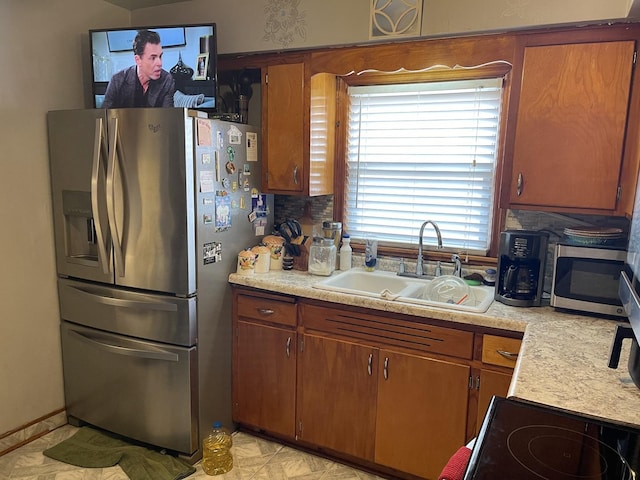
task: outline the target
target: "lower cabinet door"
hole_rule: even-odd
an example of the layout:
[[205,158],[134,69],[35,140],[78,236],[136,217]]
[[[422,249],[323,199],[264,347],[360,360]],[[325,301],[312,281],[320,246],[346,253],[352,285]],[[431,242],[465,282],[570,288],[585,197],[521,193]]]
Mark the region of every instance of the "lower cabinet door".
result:
[[377,412],[376,427],[375,462],[405,472],[425,478],[436,479],[449,459],[465,442],[470,368],[464,365],[386,350],[380,350]]
[[478,410],[476,422],[476,431],[478,434],[481,427],[487,410],[493,396],[506,397],[510,384],[513,375],[499,372],[482,369],[480,377],[480,383],[478,401]]
[[179,452],[190,454],[197,450],[199,441],[197,402],[197,347],[181,347],[146,341],[62,322],[61,327],[65,398],[67,414],[76,419],[136,440]]
[[246,322],[238,321],[237,334],[235,338],[234,393],[233,408],[234,420],[272,432],[293,438],[295,434],[296,351],[296,334],[294,330]]
[[299,438],[310,443],[370,461],[373,460],[375,432],[377,352],[375,348],[349,342],[305,334],[303,338],[303,348],[300,356],[299,421]]

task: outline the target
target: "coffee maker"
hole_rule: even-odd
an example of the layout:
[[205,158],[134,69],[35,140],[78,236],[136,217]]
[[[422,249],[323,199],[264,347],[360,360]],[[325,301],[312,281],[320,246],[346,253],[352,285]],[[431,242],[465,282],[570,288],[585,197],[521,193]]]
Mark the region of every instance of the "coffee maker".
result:
[[498,275],[494,299],[509,306],[527,307],[541,305],[548,240],[549,235],[545,232],[518,230],[508,230],[500,233],[500,240],[498,262]]

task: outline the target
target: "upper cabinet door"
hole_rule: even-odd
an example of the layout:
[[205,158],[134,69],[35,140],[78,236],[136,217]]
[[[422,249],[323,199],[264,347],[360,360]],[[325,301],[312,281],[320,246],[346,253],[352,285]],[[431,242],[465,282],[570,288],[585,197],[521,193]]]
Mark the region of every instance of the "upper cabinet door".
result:
[[303,180],[305,176],[304,163],[305,151],[304,146],[308,139],[305,133],[305,124],[309,119],[304,114],[305,107],[304,70],[304,64],[301,63],[267,66],[264,80],[266,109],[264,109],[266,117],[265,129],[263,139],[263,191],[280,191],[294,193],[302,193],[304,186]]
[[306,70],[304,62],[290,64],[271,65],[263,69],[263,152],[262,161],[263,167],[262,190],[268,193],[311,196],[333,194],[333,183],[335,146],[336,93],[336,76],[324,73],[311,76]]
[[566,209],[615,211],[622,160],[635,46],[635,41],[610,42],[525,47],[509,192],[509,206],[513,208]]

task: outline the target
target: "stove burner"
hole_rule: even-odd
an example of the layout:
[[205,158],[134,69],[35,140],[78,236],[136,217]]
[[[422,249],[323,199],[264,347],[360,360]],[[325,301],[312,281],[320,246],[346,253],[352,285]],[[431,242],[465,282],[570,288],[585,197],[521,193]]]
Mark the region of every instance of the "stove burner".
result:
[[516,429],[508,435],[507,444],[509,451],[519,464],[538,477],[547,480],[576,479],[582,480],[611,478],[623,480],[635,478],[635,475],[618,452],[593,436],[562,427],[547,425],[528,425]]

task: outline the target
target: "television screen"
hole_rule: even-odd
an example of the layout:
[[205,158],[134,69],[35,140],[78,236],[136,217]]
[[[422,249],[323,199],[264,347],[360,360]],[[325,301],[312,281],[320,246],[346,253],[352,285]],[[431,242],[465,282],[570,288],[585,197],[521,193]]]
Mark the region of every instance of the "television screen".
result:
[[92,55],[93,99],[95,108],[121,108],[141,106],[170,106],[194,108],[212,113],[217,111],[218,86],[217,81],[217,48],[215,24],[150,27],[134,27],[94,30],[89,32]]

